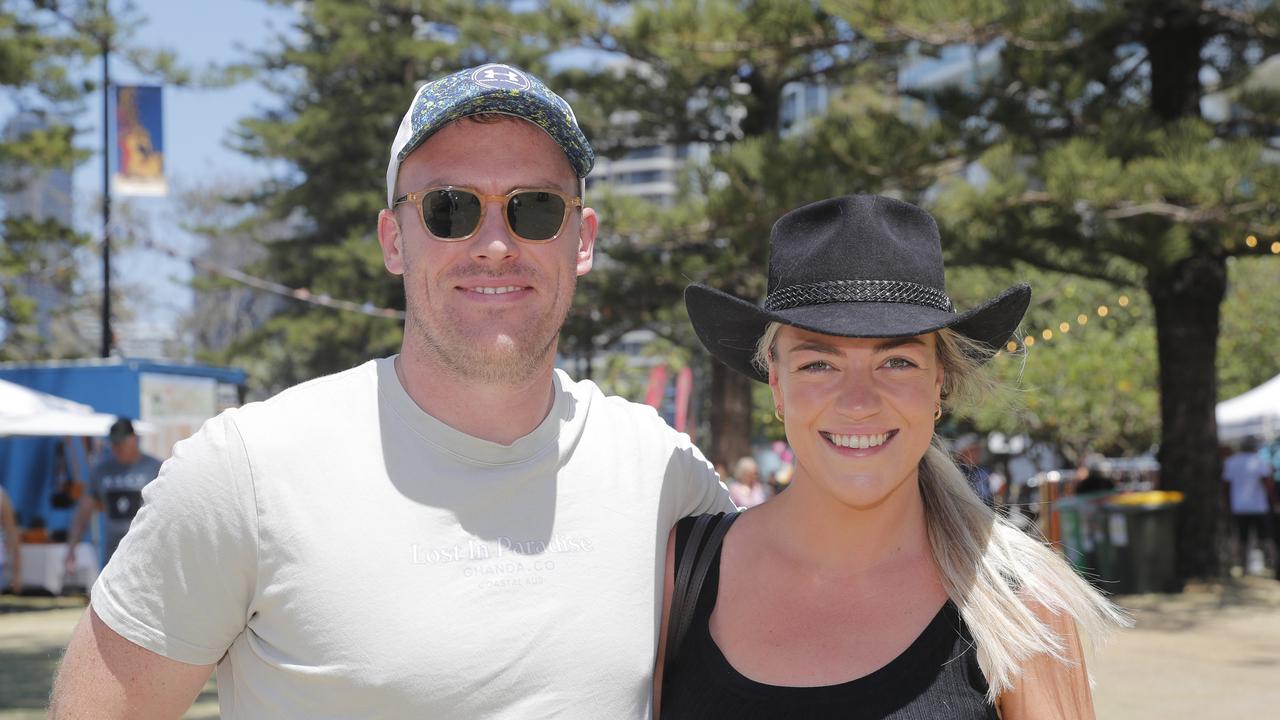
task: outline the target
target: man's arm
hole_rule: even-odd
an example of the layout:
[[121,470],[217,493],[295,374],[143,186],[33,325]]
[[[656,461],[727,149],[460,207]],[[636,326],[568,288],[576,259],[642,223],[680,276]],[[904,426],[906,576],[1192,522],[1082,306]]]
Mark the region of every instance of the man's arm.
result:
[[663,601],[658,639],[658,645],[654,675],[653,692],[653,718],[660,718],[660,709],[663,677],[671,600],[674,589],[674,571],[675,561],[676,527],[670,530],[666,551],[663,590]]
[[90,494],[85,494],[80,498],[74,515],[69,525],[67,543],[67,551],[65,559],[66,570],[67,574],[74,573],[76,567],[75,548],[81,540],[85,529],[89,522],[93,513],[100,509],[100,503]]
[[166,658],[129,641],[107,626],[92,609],[88,607],[77,626],[61,663],[54,686],[49,717],[53,720],[69,720],[83,718],[143,718],[147,719],[178,718],[190,707],[212,672],[214,665],[193,665]]
[[21,547],[21,538],[18,529],[15,514],[12,506],[3,490],[0,490],[0,532],[3,532],[10,571],[10,580],[11,590],[16,594],[20,592],[22,586]]

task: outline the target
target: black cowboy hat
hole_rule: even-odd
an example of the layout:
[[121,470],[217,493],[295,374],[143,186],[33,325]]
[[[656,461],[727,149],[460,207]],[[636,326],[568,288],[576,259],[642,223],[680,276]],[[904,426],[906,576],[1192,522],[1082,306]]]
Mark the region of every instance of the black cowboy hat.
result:
[[979,360],[985,361],[1010,339],[1028,307],[1032,289],[1020,283],[966,313],[957,313],[945,290],[944,268],[937,225],[930,215],[916,206],[883,196],[853,195],[820,201],[789,212],[776,221],[771,232],[767,296],[761,306],[701,284],[690,285],[685,292],[686,307],[697,336],[711,354],[730,367],[758,381],[767,382],[767,374],[752,364],[758,341],[771,321],[827,335],[884,338],[915,336],[947,328],[989,346],[993,351]]

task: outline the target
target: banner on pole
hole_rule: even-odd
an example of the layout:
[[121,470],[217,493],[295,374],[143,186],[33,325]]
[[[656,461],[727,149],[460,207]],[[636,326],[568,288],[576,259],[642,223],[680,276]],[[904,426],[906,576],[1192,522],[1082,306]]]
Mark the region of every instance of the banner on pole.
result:
[[126,195],[163,196],[168,192],[163,169],[164,148],[161,86],[128,86],[116,85],[115,89],[116,139],[117,150],[113,186],[115,192]]

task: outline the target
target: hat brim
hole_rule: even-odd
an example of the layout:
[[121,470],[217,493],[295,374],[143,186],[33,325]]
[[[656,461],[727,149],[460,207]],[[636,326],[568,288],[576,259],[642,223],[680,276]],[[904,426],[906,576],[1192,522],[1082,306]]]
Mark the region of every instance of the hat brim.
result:
[[[690,320],[700,341],[712,355],[731,368],[757,381],[768,382],[768,376],[752,363],[759,340],[771,321],[827,335],[861,338],[869,337],[884,338],[916,336],[947,328],[990,347],[993,354],[1011,338],[1030,303],[1031,287],[1020,282],[968,312],[959,314],[907,303],[864,302],[818,304],[770,312],[755,304],[702,284],[693,284],[686,288],[685,300]],[[989,356],[978,358],[985,363]]]

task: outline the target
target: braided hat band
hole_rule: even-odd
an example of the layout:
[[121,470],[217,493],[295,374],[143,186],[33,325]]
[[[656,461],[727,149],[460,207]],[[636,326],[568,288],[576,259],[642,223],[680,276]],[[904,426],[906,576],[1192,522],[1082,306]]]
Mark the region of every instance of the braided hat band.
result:
[[768,382],[768,375],[753,363],[758,342],[771,322],[818,334],[849,338],[894,338],[920,336],[947,328],[987,349],[978,360],[984,362],[1009,341],[1030,303],[1031,287],[1020,283],[967,311],[958,311],[946,292],[944,260],[936,221],[923,209],[893,198],[873,195],[848,195],[811,203],[784,214],[773,226],[769,238],[768,294],[762,303],[694,282],[685,290],[686,305],[693,328],[705,348],[721,362],[755,381]]
[[764,303],[765,310],[772,312],[798,307],[831,303],[866,302],[914,304],[932,308],[945,312],[955,312],[954,305],[945,293],[935,288],[917,283],[905,281],[873,280],[833,280],[815,283],[796,285],[780,288],[769,294]]

